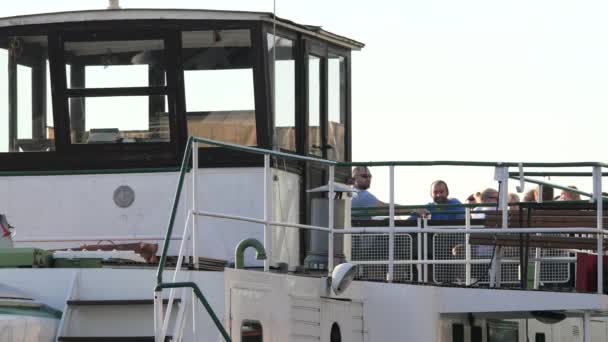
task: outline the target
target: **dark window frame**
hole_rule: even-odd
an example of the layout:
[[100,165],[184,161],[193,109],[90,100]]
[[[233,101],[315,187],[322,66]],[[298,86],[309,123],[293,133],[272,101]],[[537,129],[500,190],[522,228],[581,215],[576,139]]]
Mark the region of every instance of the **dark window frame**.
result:
[[[274,124],[269,87],[270,83],[268,69],[266,34],[273,33],[272,24],[256,20],[219,20],[202,22],[198,20],[153,20],[127,20],[86,22],[72,22],[0,28],[0,36],[23,35],[47,36],[50,78],[53,85],[51,89],[53,122],[55,129],[55,152],[18,152],[0,153],[0,170],[13,171],[24,170],[111,169],[172,166],[179,165],[187,138],[182,60],[181,55],[181,31],[209,30],[250,29],[255,58],[254,69],[254,89],[256,109],[256,129],[258,147],[271,149],[274,130]],[[168,60],[165,67],[167,75],[166,85],[162,87],[138,87],[124,88],[114,93],[115,89],[67,89],[63,48],[64,38],[86,37],[84,32],[95,32],[98,39],[107,37],[118,38],[117,33],[127,31],[134,31],[128,38],[154,39],[149,33],[163,36]],[[127,95],[152,94],[165,93],[170,106],[174,106],[170,143],[138,143],[77,146],[70,141],[68,96],[80,95],[93,96],[105,96],[113,94]],[[312,36],[277,26],[276,34],[294,40],[296,59],[296,154],[307,155],[307,69],[305,58],[311,42],[323,46],[324,53],[333,52],[343,56],[347,65],[346,77],[347,87],[346,111],[345,156],[347,161],[351,160],[350,63],[350,50],[336,46]],[[264,165],[261,156],[218,148],[201,148],[199,161],[202,167],[243,167]],[[296,162],[287,162],[287,169],[291,172],[305,174],[304,166]],[[341,181],[347,176],[337,171]]]

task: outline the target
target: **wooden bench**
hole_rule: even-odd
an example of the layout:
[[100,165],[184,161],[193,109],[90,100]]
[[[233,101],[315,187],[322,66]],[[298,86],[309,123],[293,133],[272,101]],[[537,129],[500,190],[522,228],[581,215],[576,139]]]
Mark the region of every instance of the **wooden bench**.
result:
[[[541,228],[555,228],[576,227],[595,228],[597,223],[597,214],[596,210],[550,210],[544,209],[536,210],[527,208],[519,210],[510,210],[508,215],[508,226],[515,228],[524,228],[528,227]],[[484,225],[487,227],[502,227],[502,213],[494,211],[484,212],[486,216]],[[608,227],[608,215],[604,214],[603,219],[603,226]]]
[[[584,228],[595,228],[597,224],[597,212],[595,208],[595,204],[587,203],[565,206],[558,203],[522,203],[519,208],[508,210],[508,228],[565,228],[569,227]],[[514,234],[482,234],[471,235],[470,242],[472,244],[517,247],[528,247],[597,250],[597,240],[594,233],[577,234],[574,230],[572,233],[567,233],[556,235]],[[496,211],[486,211],[484,227],[493,228],[502,227],[502,212]],[[603,219],[603,226],[608,227],[608,215],[604,214]],[[605,245],[604,250],[608,249]]]
[[[488,245],[510,247],[525,247],[561,249],[570,249],[593,250],[597,250],[597,239],[594,237],[557,236],[556,236],[500,233],[501,234],[471,234],[469,241],[471,245]],[[605,241],[603,250],[608,250],[608,241]]]

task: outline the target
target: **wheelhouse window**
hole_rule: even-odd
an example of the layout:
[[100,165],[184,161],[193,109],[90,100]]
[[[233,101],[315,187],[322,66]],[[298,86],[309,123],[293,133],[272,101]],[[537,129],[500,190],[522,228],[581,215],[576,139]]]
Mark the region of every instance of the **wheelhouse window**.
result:
[[267,38],[268,52],[270,63],[270,69],[272,84],[272,94],[274,94],[275,125],[277,144],[279,148],[289,151],[296,152],[296,101],[295,97],[296,93],[295,78],[296,67],[295,60],[294,41],[284,37],[267,33]]
[[345,160],[345,133],[346,111],[346,70],[344,57],[337,55],[329,54],[328,61],[328,159],[343,161]]
[[48,61],[48,45],[46,36],[9,36],[0,38],[0,65],[5,66],[0,72],[0,152],[46,152],[55,150],[53,122],[50,108],[47,104],[47,91],[50,87],[47,69]]
[[182,32],[182,60],[184,72],[184,79],[188,135],[226,142],[249,146],[257,145],[256,123],[254,93],[254,78],[253,69],[255,57],[251,44],[251,34],[249,30],[214,30]]
[[308,128],[309,154],[320,157],[322,157],[323,153],[321,135],[320,117],[321,109],[321,58],[313,55],[308,55],[308,109],[309,126]]
[[64,47],[68,85],[67,94],[69,98],[70,138],[72,144],[100,144],[170,142],[169,113],[167,109],[164,42],[162,39],[131,40],[97,40],[92,34],[89,40],[70,40],[65,42]]

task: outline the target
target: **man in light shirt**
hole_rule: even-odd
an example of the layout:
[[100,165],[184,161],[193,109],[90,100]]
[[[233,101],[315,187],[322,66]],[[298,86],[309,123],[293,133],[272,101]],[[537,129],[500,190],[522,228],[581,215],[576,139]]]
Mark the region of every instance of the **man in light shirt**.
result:
[[372,175],[368,168],[364,166],[356,166],[352,171],[353,186],[356,191],[353,196],[352,203],[352,208],[365,208],[385,205],[385,203],[377,199],[368,189],[370,188]]

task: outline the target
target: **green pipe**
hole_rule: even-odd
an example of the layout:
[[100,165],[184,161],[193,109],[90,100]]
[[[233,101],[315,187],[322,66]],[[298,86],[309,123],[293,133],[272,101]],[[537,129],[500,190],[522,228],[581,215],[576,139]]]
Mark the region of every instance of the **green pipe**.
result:
[[33,176],[53,176],[60,175],[58,176],[69,175],[112,174],[122,174],[145,173],[150,173],[173,172],[179,171],[178,167],[163,167],[159,168],[137,168],[115,169],[102,169],[80,170],[52,170],[30,171],[0,171],[0,177],[10,177]]
[[239,151],[248,152],[256,154],[268,154],[272,156],[280,157],[290,159],[305,161],[315,162],[326,165],[336,165],[339,163],[334,161],[323,159],[299,155],[277,151],[258,148],[245,146],[217,141],[203,138],[194,137],[193,140],[195,142],[203,143],[207,144]]
[[182,161],[180,170],[178,183],[173,202],[173,205],[168,224],[162,252],[159,262],[159,266],[157,272],[157,284],[162,284],[162,278],[171,236],[178,207],[186,172],[188,168],[189,159],[192,153],[192,137],[190,137],[187,142],[186,149]]
[[[341,162],[337,163],[337,166],[351,167],[354,166],[465,166],[498,167],[519,167],[521,163],[510,162],[486,162],[464,161],[381,161],[373,162]],[[608,164],[599,162],[574,162],[554,163],[522,163],[521,167],[591,167],[598,166],[608,168]]]
[[[593,175],[592,172],[552,172],[524,172],[523,176],[539,176],[572,177],[590,177]],[[519,172],[509,172],[509,177],[519,177]],[[608,172],[603,172],[602,175],[604,177],[608,176]]]
[[212,308],[199,288],[196,283],[192,282],[176,282],[174,283],[160,283],[155,287],[155,292],[159,292],[163,289],[176,288],[190,287],[201,302],[210,316],[223,337],[227,342],[232,342],[231,338],[225,329]]
[[256,252],[256,260],[263,260],[267,259],[265,250],[263,244],[256,239],[251,238],[240,241],[237,247],[235,253],[235,269],[244,269],[244,253],[247,248],[251,247],[255,248]]

